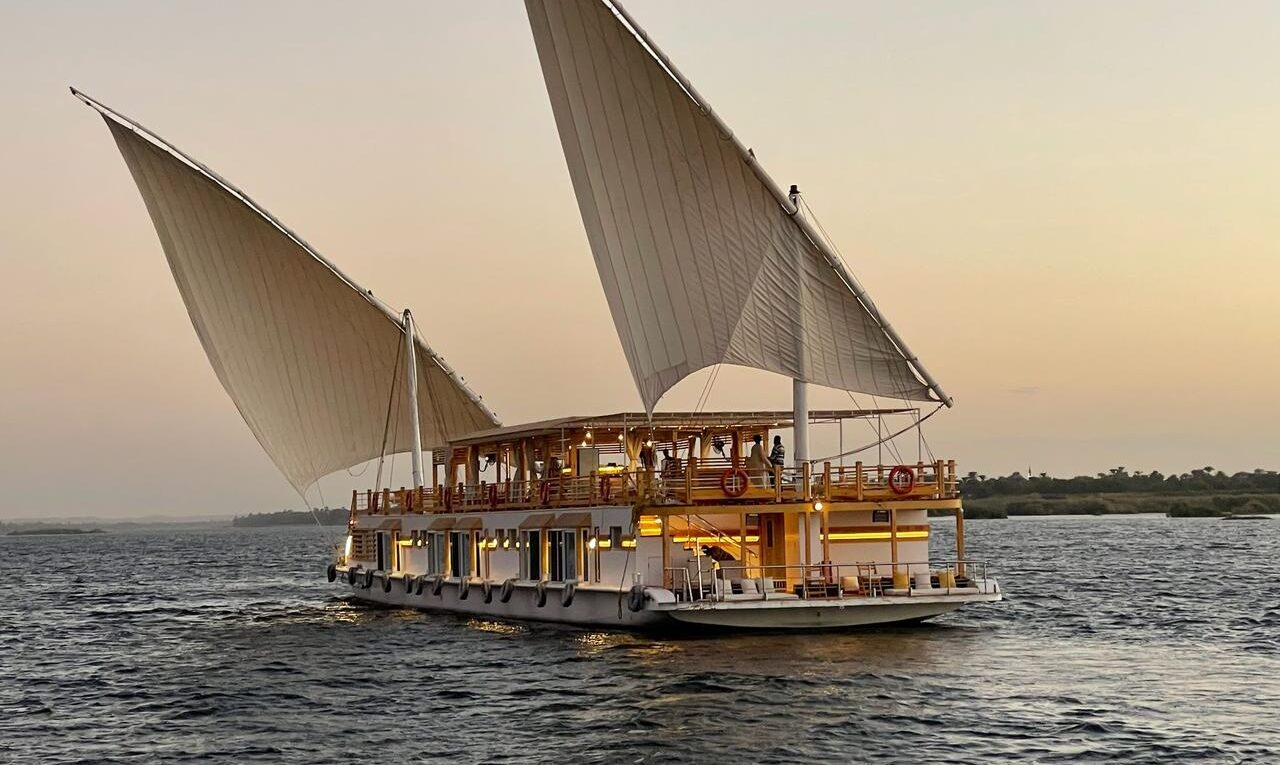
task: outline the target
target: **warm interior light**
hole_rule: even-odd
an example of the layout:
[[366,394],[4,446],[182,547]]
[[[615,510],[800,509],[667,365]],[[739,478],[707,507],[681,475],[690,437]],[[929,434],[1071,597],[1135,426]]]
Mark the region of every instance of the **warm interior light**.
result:
[[593,537],[588,540],[588,548],[593,550],[597,548],[598,544],[598,538]]
[[813,505],[814,510],[820,512],[823,510],[824,506],[823,502],[819,501],[815,501]]

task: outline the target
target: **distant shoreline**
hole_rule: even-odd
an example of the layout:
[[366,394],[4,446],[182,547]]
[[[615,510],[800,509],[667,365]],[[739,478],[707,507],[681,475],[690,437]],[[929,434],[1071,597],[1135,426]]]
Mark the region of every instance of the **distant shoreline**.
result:
[[51,528],[29,528],[12,530],[7,533],[8,536],[50,536],[71,535],[102,534],[106,533],[104,530],[96,528],[92,529],[68,528],[53,527]]
[[312,526],[319,525],[329,527],[343,526],[348,522],[349,511],[345,508],[318,508],[311,511],[296,511],[290,510],[267,513],[256,513],[232,518],[231,525],[237,528],[257,528],[287,526]]
[[1224,492],[1196,494],[1126,493],[1085,494],[1069,496],[1032,493],[963,499],[966,519],[996,519],[1039,516],[1086,516],[1156,514],[1176,518],[1264,518],[1280,514],[1280,493],[1262,492]]

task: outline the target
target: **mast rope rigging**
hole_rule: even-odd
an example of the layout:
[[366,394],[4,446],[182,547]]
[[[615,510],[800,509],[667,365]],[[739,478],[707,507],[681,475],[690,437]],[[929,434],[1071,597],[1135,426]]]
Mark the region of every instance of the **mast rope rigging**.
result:
[[386,449],[391,423],[392,411],[398,388],[400,361],[403,348],[403,343],[397,343],[397,349],[395,361],[393,364],[392,375],[388,397],[387,412],[384,423],[384,431],[378,459],[378,468],[375,478],[375,491],[380,490],[382,470],[386,454]]
[[854,449],[846,451],[842,453],[816,459],[812,459],[807,462],[814,464],[846,457],[876,446],[920,426],[925,421],[946,406],[940,403],[936,408],[923,417],[918,421],[906,427],[879,440]]

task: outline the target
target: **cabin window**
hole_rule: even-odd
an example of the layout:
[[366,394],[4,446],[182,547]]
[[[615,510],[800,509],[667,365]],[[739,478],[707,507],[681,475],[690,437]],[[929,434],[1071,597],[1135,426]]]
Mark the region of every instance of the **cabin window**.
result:
[[449,576],[456,577],[467,577],[471,576],[472,546],[472,532],[451,532],[449,550]]
[[522,558],[522,573],[525,579],[538,580],[542,579],[542,530],[530,530],[524,533],[524,554]]
[[433,532],[425,535],[428,554],[428,573],[435,574],[443,574],[445,570],[445,537],[443,533]]
[[579,551],[580,547],[578,543],[580,532],[576,530],[552,530],[549,536],[550,549],[549,553],[550,581],[564,581],[577,578]]
[[618,550],[622,548],[623,530],[623,526],[611,526],[609,530],[609,545],[611,550]]

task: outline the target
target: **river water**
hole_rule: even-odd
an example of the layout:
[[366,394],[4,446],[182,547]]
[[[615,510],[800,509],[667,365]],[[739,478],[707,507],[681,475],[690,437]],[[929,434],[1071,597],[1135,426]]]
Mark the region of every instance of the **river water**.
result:
[[[742,634],[710,638],[662,638],[369,609],[342,601],[340,587],[324,582],[325,546],[338,531],[304,528],[252,530],[175,528],[75,537],[1,537],[0,557],[9,571],[0,581],[0,761],[26,763],[321,762],[921,762],[1280,762],[1280,521],[1103,517],[972,521],[967,528],[970,558],[991,560],[1009,598],[1002,604],[973,606],[923,626],[832,634]],[[938,521],[932,543],[939,554],[950,548],[949,522]]]

